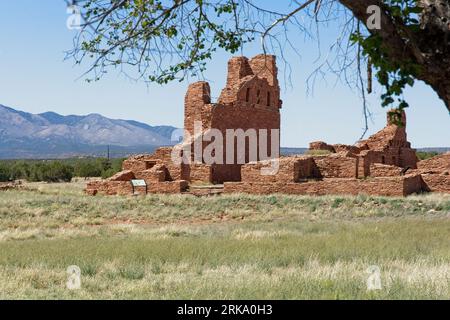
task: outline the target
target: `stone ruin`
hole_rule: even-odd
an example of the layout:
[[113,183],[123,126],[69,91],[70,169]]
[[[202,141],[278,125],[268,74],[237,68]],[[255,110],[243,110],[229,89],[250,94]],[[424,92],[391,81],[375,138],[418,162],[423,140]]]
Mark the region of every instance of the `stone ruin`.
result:
[[23,186],[21,181],[16,181],[12,182],[0,182],[0,191],[4,191],[13,190],[23,189]]
[[[197,82],[189,86],[185,99],[185,129],[188,134],[182,144],[192,149],[199,137],[195,135],[195,123],[200,120],[203,132],[214,127],[224,134],[227,129],[268,129],[269,135],[266,140],[269,158],[278,161],[278,171],[271,175],[263,175],[261,169],[267,165],[266,158],[249,159],[249,144],[245,146],[243,163],[236,161],[231,164],[219,163],[207,164],[203,158],[195,159],[192,155],[189,163],[177,163],[172,160],[173,147],[158,148],[153,154],[133,156],[123,162],[123,171],[108,179],[89,182],[85,191],[90,195],[102,194],[113,195],[123,195],[157,193],[189,193],[199,195],[222,193],[237,193],[270,194],[275,193],[316,195],[333,194],[399,196],[423,192],[441,192],[450,193],[450,152],[420,162],[406,137],[406,116],[403,112],[400,126],[389,117],[385,128],[368,138],[353,145],[336,144],[332,145],[319,141],[310,143],[310,150],[321,150],[307,155],[279,157],[279,142],[275,151],[269,142],[280,137],[270,137],[271,129],[280,129],[280,110],[281,104],[275,56],[259,55],[253,58],[235,57],[229,61],[226,87],[222,91],[217,103],[211,103],[210,88],[208,82]],[[202,150],[208,146],[200,141]],[[232,158],[239,157],[235,149]],[[145,182],[136,185],[135,180]],[[223,158],[227,156],[224,149]]]

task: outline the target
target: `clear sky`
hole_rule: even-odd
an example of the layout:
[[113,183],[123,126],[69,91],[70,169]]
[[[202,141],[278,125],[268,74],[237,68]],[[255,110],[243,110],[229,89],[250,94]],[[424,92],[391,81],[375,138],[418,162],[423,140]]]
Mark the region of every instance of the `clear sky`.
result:
[[[111,118],[132,119],[154,125],[170,125],[181,127],[183,123],[183,101],[188,82],[174,83],[164,86],[135,83],[113,72],[99,82],[89,83],[78,79],[85,69],[74,65],[72,61],[64,61],[64,51],[71,49],[74,32],[66,28],[67,11],[63,0],[18,0],[12,1],[0,0],[0,103],[21,110],[34,113],[53,111],[64,115],[98,113]],[[363,122],[361,101],[355,90],[343,84],[336,84],[333,76],[317,83],[313,94],[307,92],[306,80],[313,70],[313,62],[318,55],[315,42],[299,40],[301,59],[291,54],[292,79],[290,85],[281,79],[283,105],[281,126],[282,146],[291,147],[304,147],[311,141],[322,140],[332,143],[354,143],[362,133]],[[443,104],[432,90],[422,83],[417,83],[414,88],[408,90],[405,95],[411,107],[407,110],[409,139],[415,147],[427,147],[450,146],[450,117]],[[205,75],[212,87],[213,95],[217,97],[226,80],[226,63],[230,55],[221,52],[214,59]],[[374,133],[385,125],[385,110],[379,106],[379,92],[370,96],[370,108],[374,116],[369,133]],[[260,47],[244,48],[243,54],[249,56],[259,53]],[[336,37],[335,28],[330,28],[329,33],[323,35],[324,42]],[[298,30],[292,30],[292,36],[296,37]]]

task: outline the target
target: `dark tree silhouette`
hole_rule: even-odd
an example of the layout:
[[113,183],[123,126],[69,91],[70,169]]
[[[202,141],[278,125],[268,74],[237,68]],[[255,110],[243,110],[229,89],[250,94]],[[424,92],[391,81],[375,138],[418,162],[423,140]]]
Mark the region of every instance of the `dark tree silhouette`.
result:
[[[169,1],[147,0],[79,0],[68,3],[79,6],[83,20],[82,27],[75,40],[74,48],[67,54],[79,63],[88,59],[90,66],[86,73],[89,81],[99,79],[111,67],[118,67],[124,72],[137,71],[138,78],[146,81],[163,83],[201,73],[216,51],[221,48],[234,54],[246,43],[260,40],[263,51],[276,54],[287,63],[283,53],[286,47],[296,50],[292,37],[304,35],[318,39],[317,29],[327,27],[330,20],[339,20],[342,28],[341,36],[330,48],[331,58],[317,67],[317,71],[310,79],[326,72],[333,72],[358,86],[364,96],[366,90],[371,91],[372,71],[384,89],[382,97],[383,106],[406,108],[408,103],[402,99],[403,88],[421,79],[436,92],[450,112],[450,0],[318,0],[288,1],[290,11],[283,12],[266,7],[258,1],[246,0],[175,0]],[[380,28],[371,28],[370,21],[376,17],[370,6],[378,6]],[[297,27],[300,33],[286,31],[293,27]]]

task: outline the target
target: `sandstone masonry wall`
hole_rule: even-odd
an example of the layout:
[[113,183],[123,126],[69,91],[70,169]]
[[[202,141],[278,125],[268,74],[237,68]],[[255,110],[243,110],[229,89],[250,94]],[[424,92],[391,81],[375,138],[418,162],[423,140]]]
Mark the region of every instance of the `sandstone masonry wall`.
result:
[[321,177],[326,178],[357,178],[357,171],[358,159],[344,156],[340,154],[333,154],[328,156],[314,157],[315,164],[318,168]]
[[440,155],[438,155],[428,159],[417,162],[417,166],[420,172],[425,173],[446,173],[444,172],[450,173],[450,152]]
[[382,164],[378,163],[373,163],[371,164],[370,165],[370,175],[373,177],[394,176],[400,176],[403,169],[400,167],[389,165]]
[[290,194],[315,195],[337,194],[352,195],[365,194],[385,196],[405,196],[409,194],[422,191],[422,184],[420,176],[416,175],[411,176],[397,177],[371,178],[366,180],[356,179],[339,179],[335,178],[318,181],[298,183],[264,183],[242,182],[225,182],[224,193],[240,193],[269,194],[279,193]]
[[[319,140],[310,144],[310,150],[327,150],[331,154],[320,156],[305,156],[279,157],[279,135],[272,137],[272,129],[280,130],[280,109],[282,105],[275,56],[259,55],[251,59],[236,57],[229,60],[226,85],[216,103],[212,101],[209,83],[202,81],[190,84],[185,97],[185,119],[184,124],[187,134],[182,142],[191,152],[191,164],[175,164],[172,160],[173,147],[158,148],[152,155],[133,156],[123,162],[123,171],[106,180],[89,182],[86,189],[87,194],[122,195],[156,193],[179,193],[187,191],[189,187],[192,194],[207,195],[220,193],[223,189],[220,185],[212,187],[204,184],[224,184],[224,193],[239,192],[265,194],[277,193],[318,195],[331,194],[367,194],[389,196],[402,196],[423,191],[450,192],[450,153],[418,162],[415,151],[407,140],[406,129],[406,114],[401,114],[402,126],[397,125],[389,116],[386,127],[368,138],[353,145],[336,144],[331,145]],[[219,159],[219,163],[207,164],[206,158],[194,159],[195,147],[206,131],[217,128],[225,143],[223,147],[223,159]],[[278,159],[279,169],[275,175],[264,175],[262,169],[270,166],[261,160]],[[147,187],[132,187],[131,179],[145,180]],[[227,130],[240,130],[245,136],[240,140]],[[271,138],[278,139],[278,150],[271,150]],[[200,149],[204,152],[211,142],[200,141]],[[195,132],[195,121],[201,122],[202,132]],[[244,152],[238,152],[238,143],[245,143]],[[254,137],[256,148],[250,149],[249,142]],[[232,158],[234,163],[228,165],[227,158]],[[250,157],[252,150],[256,151],[255,158]],[[261,154],[262,147],[268,150],[266,154]],[[268,134],[264,142],[264,133]]]

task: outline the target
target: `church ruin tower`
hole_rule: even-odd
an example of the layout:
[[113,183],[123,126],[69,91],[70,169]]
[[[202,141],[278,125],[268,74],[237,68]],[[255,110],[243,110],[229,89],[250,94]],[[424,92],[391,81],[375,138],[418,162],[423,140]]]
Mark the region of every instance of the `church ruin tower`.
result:
[[[184,127],[192,137],[194,133],[194,121],[201,121],[203,131],[212,128],[221,130],[226,145],[229,141],[226,140],[226,129],[241,129],[246,132],[250,129],[256,129],[258,144],[257,160],[261,160],[259,151],[260,129],[267,129],[267,155],[277,157],[280,151],[271,149],[272,129],[280,130],[280,109],[282,105],[280,98],[280,90],[277,75],[276,57],[271,55],[258,55],[251,59],[241,56],[233,58],[229,60],[226,86],[221,92],[217,103],[212,103],[209,84],[203,81],[194,83],[190,85],[185,97],[185,116]],[[248,141],[246,141],[245,155],[238,155],[236,149],[234,153],[235,160],[234,165],[226,164],[227,153],[224,145],[224,164],[213,165],[212,172],[213,182],[240,181],[240,165],[237,157],[245,157],[245,163],[250,162]],[[279,145],[279,133],[278,135],[278,147]],[[236,146],[238,141],[234,141]]]

